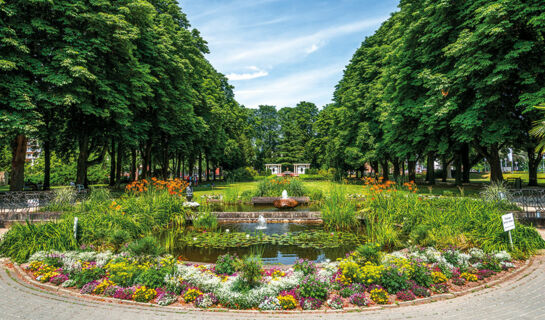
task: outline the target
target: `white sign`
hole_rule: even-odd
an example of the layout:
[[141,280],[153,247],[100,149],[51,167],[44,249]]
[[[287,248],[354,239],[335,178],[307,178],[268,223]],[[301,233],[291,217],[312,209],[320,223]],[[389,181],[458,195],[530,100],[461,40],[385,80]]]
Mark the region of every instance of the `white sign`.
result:
[[514,221],[513,213],[509,213],[502,216],[503,227],[505,232],[515,229],[515,219]]

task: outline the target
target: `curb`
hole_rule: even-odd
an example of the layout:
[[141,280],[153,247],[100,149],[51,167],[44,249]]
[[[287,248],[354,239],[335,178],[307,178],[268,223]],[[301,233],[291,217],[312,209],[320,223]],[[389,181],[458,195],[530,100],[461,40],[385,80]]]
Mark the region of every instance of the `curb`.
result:
[[419,298],[411,301],[397,302],[395,304],[377,305],[363,308],[353,307],[336,310],[332,309],[320,310],[295,310],[273,311],[247,310],[242,310],[223,308],[202,309],[193,307],[167,306],[161,306],[157,304],[132,301],[80,293],[47,283],[42,283],[32,278],[22,269],[20,265],[13,263],[8,259],[0,259],[0,265],[7,269],[12,269],[19,279],[32,286],[37,287],[46,291],[59,293],[64,296],[75,297],[90,301],[105,302],[120,305],[131,305],[145,307],[152,307],[158,311],[175,312],[181,312],[194,311],[207,313],[224,312],[246,314],[330,314],[377,311],[385,309],[399,308],[407,306],[425,304],[433,302],[447,300],[486,289],[508,281],[519,275],[533,265],[536,255],[529,259],[519,268],[503,277],[460,292],[439,294],[424,298]]

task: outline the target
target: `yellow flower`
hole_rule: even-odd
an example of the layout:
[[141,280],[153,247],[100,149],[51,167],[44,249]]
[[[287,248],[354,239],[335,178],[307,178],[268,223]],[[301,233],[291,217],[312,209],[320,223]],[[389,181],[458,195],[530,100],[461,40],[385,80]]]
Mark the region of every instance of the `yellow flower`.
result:
[[441,272],[432,272],[432,274],[431,275],[434,282],[435,283],[442,283],[447,282],[448,278]]

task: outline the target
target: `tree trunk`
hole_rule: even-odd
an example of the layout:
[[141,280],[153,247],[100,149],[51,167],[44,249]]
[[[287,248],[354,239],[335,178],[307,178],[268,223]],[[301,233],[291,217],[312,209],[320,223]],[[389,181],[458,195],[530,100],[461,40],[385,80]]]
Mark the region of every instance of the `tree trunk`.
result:
[[462,163],[460,154],[457,154],[455,160],[455,168],[456,172],[455,177],[455,183],[457,186],[462,185],[463,176],[462,171]]
[[137,154],[135,149],[131,149],[131,166],[130,175],[129,179],[131,182],[136,180],[137,162]]
[[76,184],[86,185],[87,181],[87,161],[89,157],[89,137],[86,134],[78,139],[79,151],[77,162],[77,167]]
[[487,158],[488,161],[491,169],[490,176],[490,181],[493,182],[501,182],[503,181],[503,177],[500,158],[499,151],[498,147],[495,145],[490,148],[489,156]]
[[427,165],[426,180],[429,184],[434,185],[435,183],[435,169],[434,165],[435,157],[433,153],[429,153],[427,159]]
[[394,172],[393,171],[394,180],[396,180],[396,182],[399,178],[399,170],[400,172],[399,160],[395,159],[397,160],[392,161],[394,169],[393,168]]
[[198,161],[198,180],[200,181],[202,177],[202,153],[199,152]]
[[534,148],[527,148],[528,159],[529,175],[529,181],[528,186],[538,186],[538,178],[537,176],[539,165],[542,159],[542,154],[541,149],[537,154]]
[[116,185],[119,186],[121,182],[122,172],[123,151],[123,148],[121,144],[122,143],[118,143],[117,150],[116,170]]
[[371,164],[371,168],[373,169],[375,177],[378,176],[379,172],[379,165],[378,161],[372,161]]
[[114,186],[115,184],[116,163],[116,156],[115,139],[112,137],[110,153],[110,169],[109,186]]
[[44,175],[43,186],[43,190],[49,190],[50,188],[50,183],[51,161],[51,144],[49,139],[45,139],[43,149],[44,147]]
[[409,181],[415,182],[416,178],[416,161],[412,160],[408,160],[408,177]]
[[24,134],[20,134],[15,137],[12,143],[12,160],[11,164],[10,187],[10,191],[22,191],[24,187],[24,168],[25,164],[28,139]]
[[381,163],[382,169],[382,173],[383,181],[385,181],[389,180],[389,168],[388,161],[384,161],[382,162]]
[[209,176],[209,160],[207,155],[206,158],[206,180],[207,182],[210,181]]
[[472,166],[470,162],[469,153],[469,146],[467,143],[462,145],[461,154],[462,170],[462,180],[465,184],[470,182],[470,171]]
[[449,164],[450,164],[447,160],[446,156],[443,156],[442,159],[442,182],[447,182],[448,175],[449,169]]

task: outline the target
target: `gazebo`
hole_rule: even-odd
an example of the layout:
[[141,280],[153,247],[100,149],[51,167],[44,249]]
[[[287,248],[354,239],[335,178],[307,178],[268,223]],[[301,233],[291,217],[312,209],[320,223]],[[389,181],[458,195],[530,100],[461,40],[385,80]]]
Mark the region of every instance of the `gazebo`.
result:
[[282,165],[280,164],[265,164],[265,166],[266,170],[270,170],[271,172],[271,174],[278,175],[282,175]]
[[297,175],[306,174],[306,171],[310,168],[310,164],[308,163],[296,163],[298,164],[293,164],[294,170],[294,175],[299,176]]

